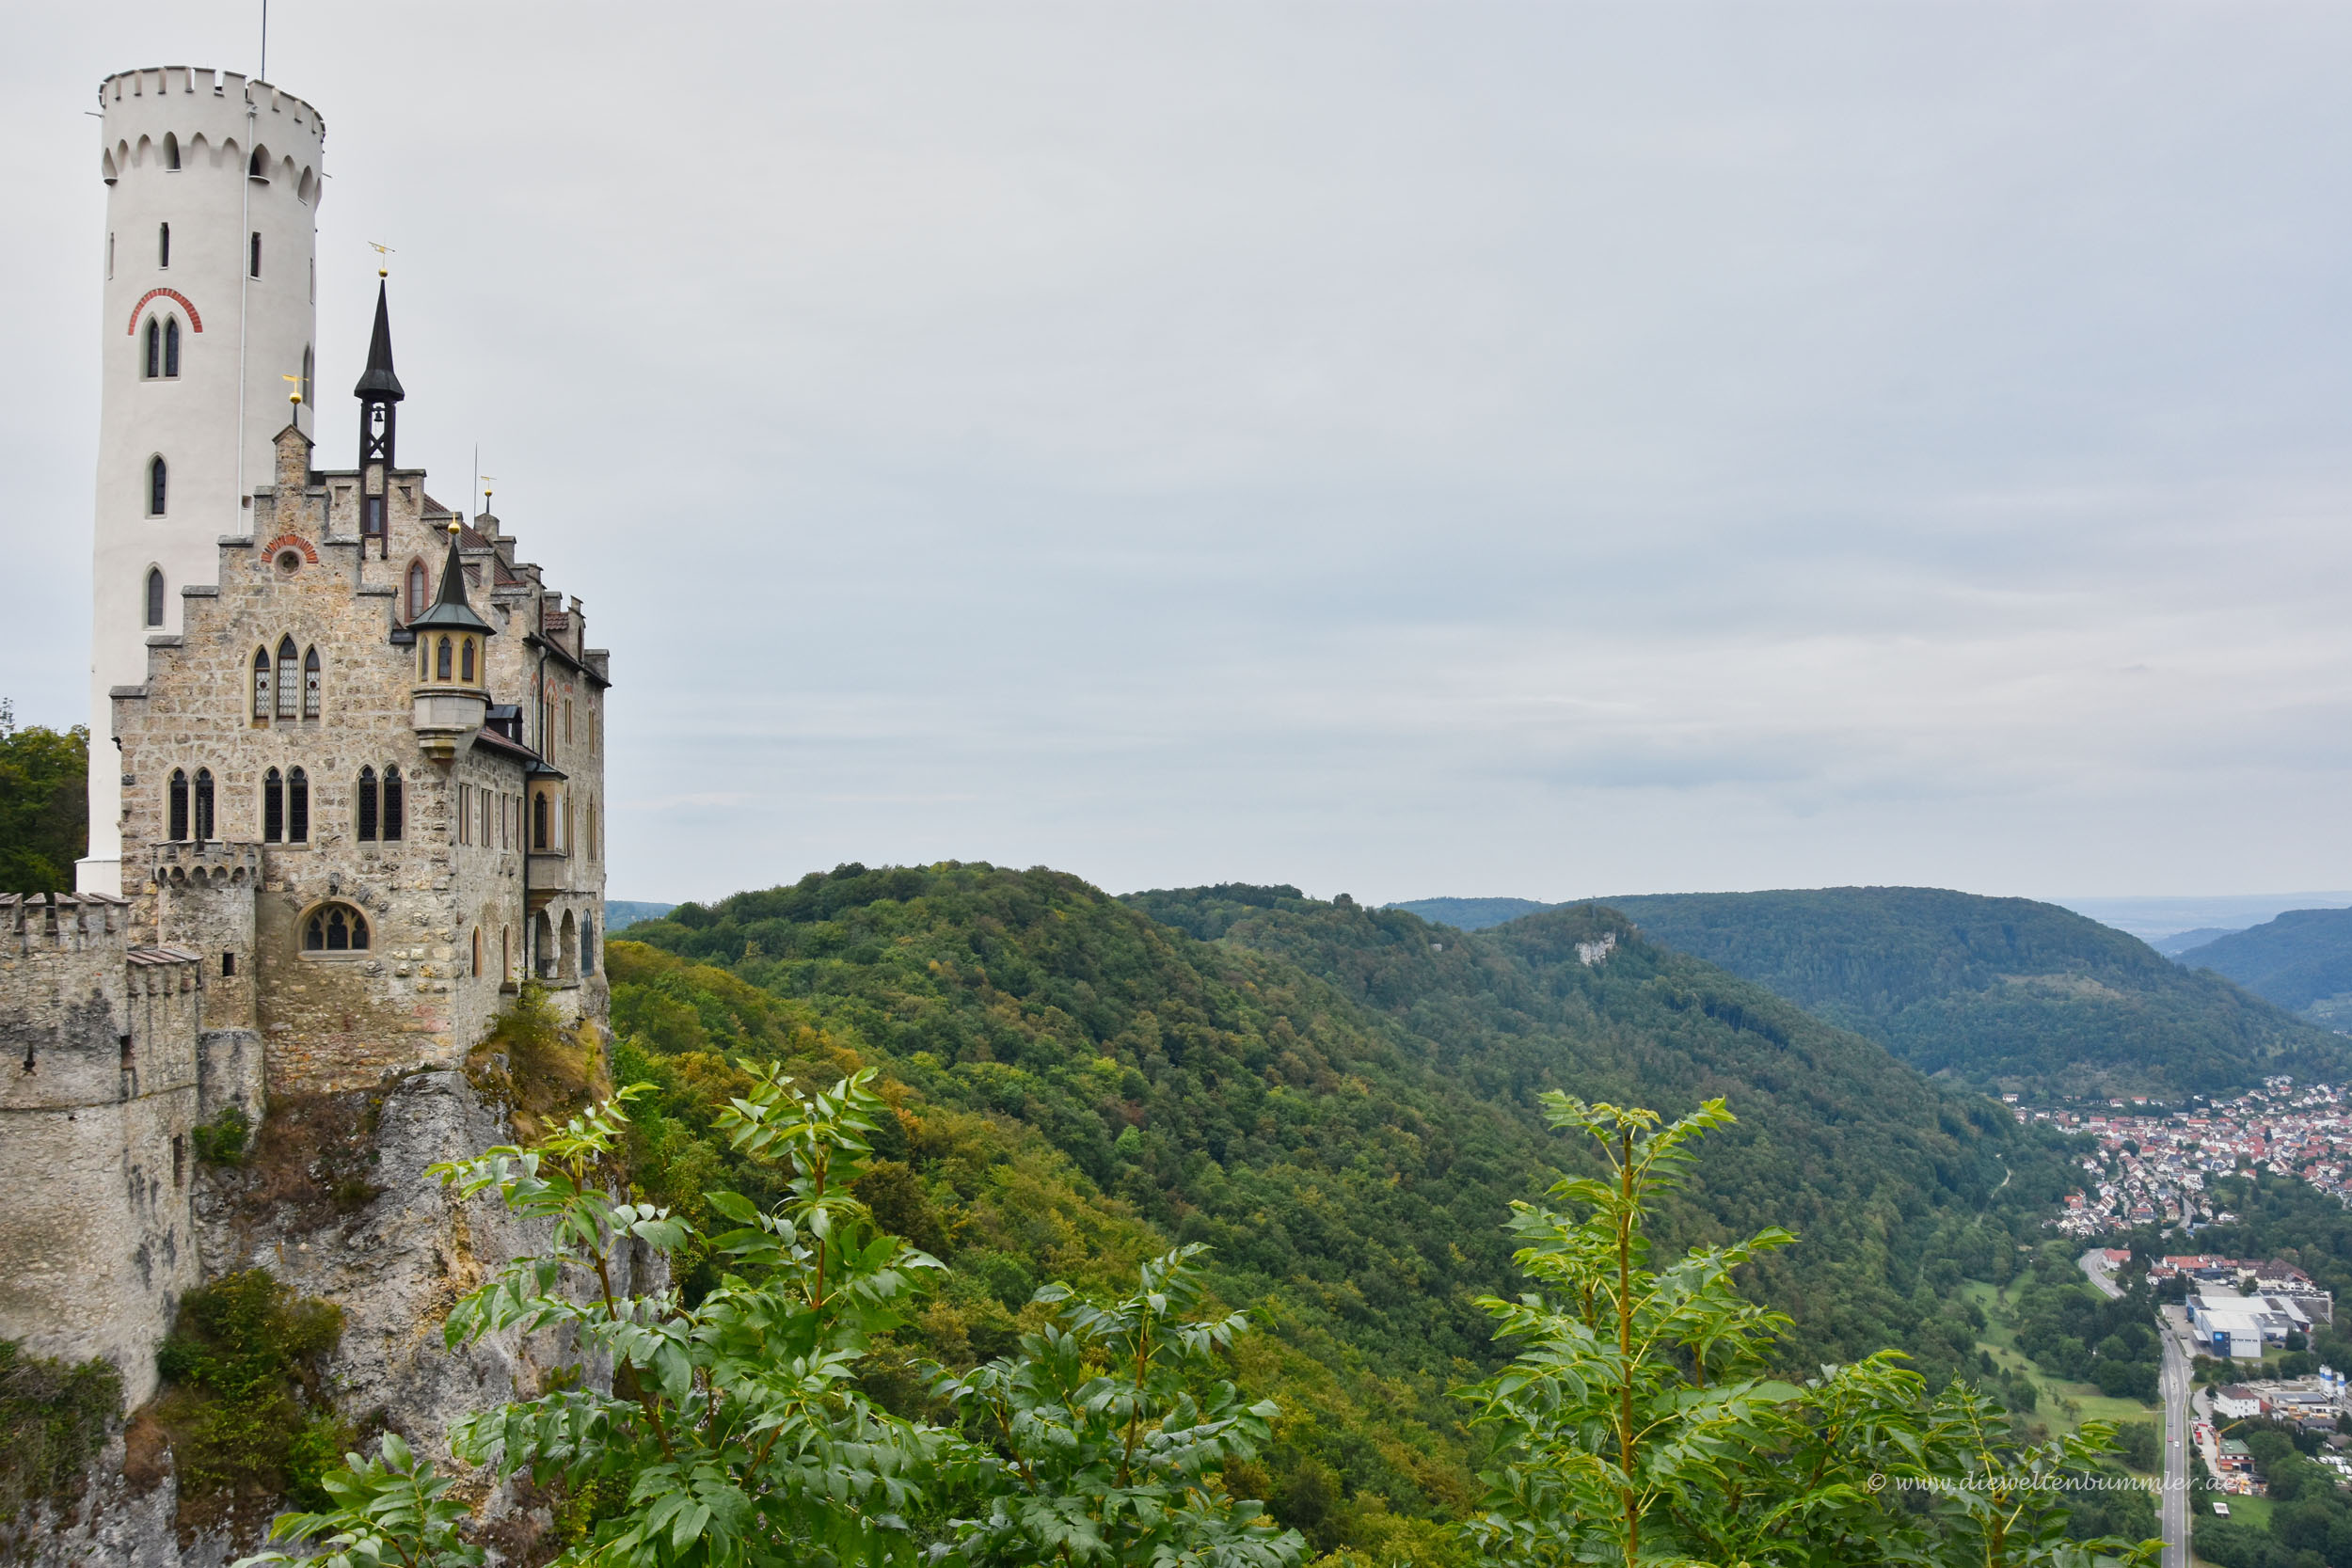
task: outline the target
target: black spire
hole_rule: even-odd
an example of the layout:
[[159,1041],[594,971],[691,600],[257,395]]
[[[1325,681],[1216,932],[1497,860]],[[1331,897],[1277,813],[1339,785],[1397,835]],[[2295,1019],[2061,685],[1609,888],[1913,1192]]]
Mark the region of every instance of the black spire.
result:
[[396,403],[404,400],[405,392],[394,372],[389,321],[387,285],[380,279],[378,299],[366,368],[355,389],[355,395],[364,402],[377,399]]
[[[359,467],[363,472],[377,464],[389,472],[395,465],[396,405],[405,395],[393,369],[386,283],[381,281],[367,366],[354,391],[362,405]],[[384,515],[383,480],[379,477],[368,498],[362,528],[363,535],[378,539],[380,551],[388,535]]]
[[434,604],[409,624],[410,630],[421,631],[435,628],[455,628],[494,636],[495,628],[470,608],[466,590],[464,570],[459,554],[460,528],[453,520],[450,529],[451,540],[438,596]]

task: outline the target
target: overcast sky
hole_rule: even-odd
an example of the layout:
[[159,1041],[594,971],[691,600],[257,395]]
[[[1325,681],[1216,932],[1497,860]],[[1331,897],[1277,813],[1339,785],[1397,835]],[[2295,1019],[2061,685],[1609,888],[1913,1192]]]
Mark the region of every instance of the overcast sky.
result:
[[[1241,878],[1373,899],[1904,881],[2050,896],[2352,887],[2352,6],[2269,6],[1059,5],[335,5],[278,0],[269,75],[324,111],[331,182],[320,215],[322,448],[343,462],[373,277],[367,239],[392,243],[404,455],[454,500],[479,441],[503,518],[613,651],[612,895],[704,898],[850,861],[1052,863],[1116,890]],[[252,70],[257,4],[23,5],[0,14],[10,244],[2,247],[0,689],[34,722],[83,719],[103,206],[93,88],[110,71],[169,63]]]

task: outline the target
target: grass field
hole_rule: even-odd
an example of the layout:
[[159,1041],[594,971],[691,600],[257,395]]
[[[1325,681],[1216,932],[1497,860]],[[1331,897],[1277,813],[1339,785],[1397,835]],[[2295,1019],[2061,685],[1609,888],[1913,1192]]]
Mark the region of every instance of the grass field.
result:
[[1987,1281],[1963,1281],[1961,1293],[1983,1311],[1988,1323],[1977,1341],[2002,1370],[2021,1372],[2034,1384],[2039,1401],[2030,1419],[2043,1423],[2054,1435],[2075,1432],[2088,1420],[2155,1422],[2162,1441],[2162,1413],[2159,1406],[2105,1395],[2093,1385],[2053,1379],[2015,1348],[2014,1332],[2010,1321],[2007,1293]]

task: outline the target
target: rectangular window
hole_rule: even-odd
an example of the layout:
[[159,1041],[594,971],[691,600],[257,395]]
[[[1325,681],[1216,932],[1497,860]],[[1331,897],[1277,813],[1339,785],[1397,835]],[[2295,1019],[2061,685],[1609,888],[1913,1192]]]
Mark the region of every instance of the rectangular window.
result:
[[259,279],[262,276],[262,234],[258,231],[253,231],[250,236],[249,256],[249,277]]
[[458,786],[457,836],[460,844],[469,842],[469,786],[462,782]]

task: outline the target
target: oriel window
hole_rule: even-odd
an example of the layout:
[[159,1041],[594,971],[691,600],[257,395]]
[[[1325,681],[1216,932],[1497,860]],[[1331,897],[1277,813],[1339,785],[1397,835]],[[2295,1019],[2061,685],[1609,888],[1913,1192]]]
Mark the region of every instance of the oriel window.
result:
[[453,640],[445,635],[438,639],[436,658],[435,679],[441,681],[451,680],[453,673]]

